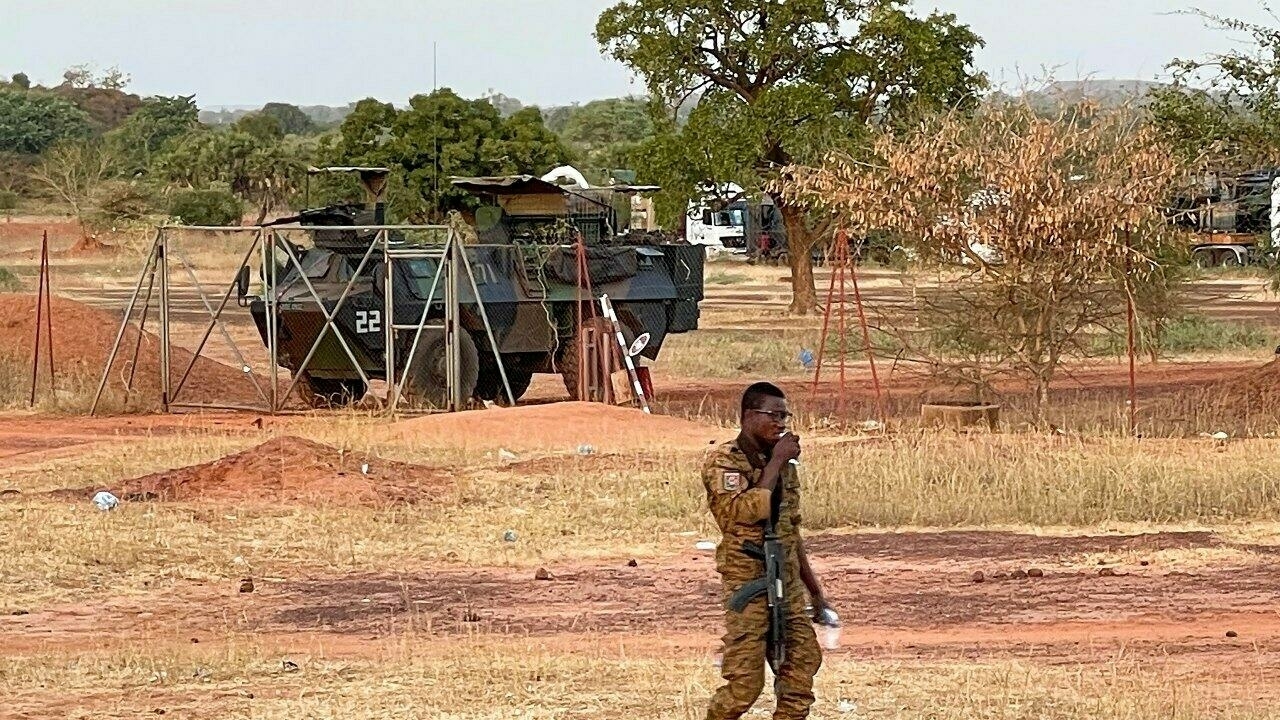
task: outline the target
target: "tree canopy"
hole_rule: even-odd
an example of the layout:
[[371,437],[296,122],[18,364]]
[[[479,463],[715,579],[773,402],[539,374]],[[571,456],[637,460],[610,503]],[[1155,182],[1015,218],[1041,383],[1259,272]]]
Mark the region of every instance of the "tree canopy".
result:
[[[688,97],[701,92],[702,98],[682,128],[669,117],[658,126],[658,136],[637,153],[647,178],[668,187],[668,198],[693,198],[707,181],[731,182],[755,191],[790,163],[811,160],[833,147],[857,145],[870,122],[891,122],[919,109],[972,105],[986,78],[973,68],[973,51],[984,43],[952,14],[934,13],[922,19],[908,13],[902,0],[626,0],[602,12],[594,34],[605,51],[641,75],[656,103],[673,113]],[[788,231],[793,288],[792,311],[804,313],[816,305],[810,258],[814,240],[805,228],[803,209],[783,201],[779,205]]]
[[89,117],[72,102],[47,92],[0,88],[0,152],[11,152],[21,154],[40,154],[60,140],[87,136],[90,132]]
[[569,159],[569,154],[557,136],[546,128],[538,108],[524,107],[505,119],[488,99],[465,100],[446,87],[429,94],[414,95],[405,111],[372,99],[362,100],[341,124],[339,138],[332,148],[332,161],[345,164],[384,165],[397,171],[387,191],[390,208],[395,217],[417,220],[440,219],[448,210],[464,208],[471,200],[468,195],[451,187],[450,176],[494,175],[520,173],[541,173]]

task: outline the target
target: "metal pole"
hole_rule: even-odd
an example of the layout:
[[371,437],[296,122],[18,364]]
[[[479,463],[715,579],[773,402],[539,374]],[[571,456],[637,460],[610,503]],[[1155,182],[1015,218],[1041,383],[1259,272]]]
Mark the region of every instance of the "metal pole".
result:
[[465,270],[468,278],[475,302],[488,338],[500,376],[510,404],[515,406],[515,398],[510,386],[504,364],[482,299],[469,262],[465,262],[465,248],[463,252]]
[[[194,351],[190,362],[184,371],[174,392],[180,392],[191,373],[215,327],[221,332],[229,347],[239,362],[241,371],[249,367],[243,355],[225,327],[219,320],[236,287],[234,278],[228,286],[216,311],[210,305],[197,276],[192,268],[192,264],[180,250],[175,250],[185,270],[195,287],[207,312],[211,315],[211,321]],[[239,267],[245,267],[249,263],[254,251],[257,247],[258,238],[256,235],[247,252],[242,257]],[[251,372],[248,372],[249,380],[260,398],[269,402],[268,396],[264,393]]]
[[107,382],[111,368],[118,352],[120,343],[141,290],[142,284],[149,274],[154,282],[155,268],[154,264],[158,251],[162,231],[157,230],[157,234],[126,308],[123,318],[105,365],[101,379],[90,408],[90,416],[94,415]]
[[457,249],[454,236],[451,232],[447,239],[446,268],[446,305],[445,309],[446,377],[449,411],[457,411],[462,406],[460,375],[460,345],[458,341],[459,323],[458,292],[458,282],[456,265]]
[[387,404],[393,415],[398,403],[398,388],[396,380],[396,359],[395,336],[393,275],[391,260],[388,252],[387,231],[378,231],[376,240],[381,246],[383,257],[384,291],[383,295],[385,332],[384,342],[385,372],[388,389]]
[[46,335],[48,346],[48,357],[50,392],[56,396],[54,360],[54,349],[52,325],[52,304],[51,287],[52,279],[46,229],[42,236],[42,260],[44,279]]
[[275,234],[271,233],[272,243],[267,242],[268,230],[259,227],[258,232],[262,261],[267,266],[260,269],[264,284],[263,297],[267,336],[267,342],[270,368],[269,372],[271,413],[273,414],[282,408],[283,400],[279,395],[279,373],[277,337],[277,329],[278,321],[275,304],[276,285]]
[[145,332],[145,326],[149,312],[150,301],[153,293],[155,277],[153,273],[150,277],[140,319],[140,323],[134,350],[130,366],[130,371],[126,387],[125,400],[127,404],[136,374],[141,345]]
[[[437,261],[437,266],[427,295],[423,306],[423,310],[414,329],[415,333],[405,360],[405,373],[394,389],[393,399],[397,402],[403,391],[403,387],[408,378],[408,374],[417,351],[422,333],[426,325],[427,318],[441,280],[445,273],[448,242],[446,239],[445,250],[438,256],[433,256]],[[394,263],[394,257],[388,252],[389,261]]]
[[161,305],[160,311],[161,317],[160,370],[162,394],[161,399],[164,412],[169,412],[170,390],[170,362],[169,283],[167,243],[167,233],[161,230],[158,240],[157,264],[160,275]]
[[36,396],[40,355],[40,342],[43,317],[44,289],[46,278],[47,239],[47,230],[43,237],[38,279],[38,286],[36,296],[36,315],[34,327],[33,355],[30,392],[29,407],[34,407]]

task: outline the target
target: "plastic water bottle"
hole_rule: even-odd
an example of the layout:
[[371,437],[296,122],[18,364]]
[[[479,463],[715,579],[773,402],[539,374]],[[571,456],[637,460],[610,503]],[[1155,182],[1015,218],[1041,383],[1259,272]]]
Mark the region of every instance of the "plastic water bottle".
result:
[[818,639],[821,647],[827,650],[835,650],[840,646],[841,626],[838,614],[831,607],[824,607],[815,618],[815,622]]

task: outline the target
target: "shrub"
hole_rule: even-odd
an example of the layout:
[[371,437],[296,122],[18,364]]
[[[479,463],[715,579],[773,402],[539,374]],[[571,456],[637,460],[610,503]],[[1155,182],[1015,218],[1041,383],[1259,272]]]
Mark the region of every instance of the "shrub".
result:
[[242,203],[230,192],[217,189],[202,189],[200,190],[183,190],[173,193],[169,206],[169,214],[184,224],[193,225],[226,226],[239,224],[243,211]]

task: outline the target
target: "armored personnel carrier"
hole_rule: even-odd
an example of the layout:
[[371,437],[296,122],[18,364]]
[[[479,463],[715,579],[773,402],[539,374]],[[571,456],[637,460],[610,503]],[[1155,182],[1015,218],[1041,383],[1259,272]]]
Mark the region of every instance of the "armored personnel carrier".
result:
[[[592,298],[608,294],[628,340],[648,335],[640,356],[656,360],[668,335],[697,329],[703,289],[704,249],[653,231],[627,231],[630,197],[651,187],[620,186],[592,189],[560,186],[535,177],[523,176],[455,178],[452,185],[480,199],[474,215],[474,234],[463,247],[512,390],[517,399],[527,390],[534,373],[560,373],[571,397],[578,394],[576,339],[586,323],[599,321],[580,308],[581,286],[589,284]],[[407,367],[414,331],[397,329],[390,344],[384,323],[386,268],[378,249],[359,267],[378,231],[355,228],[385,223],[380,194],[388,171],[376,168],[345,168],[360,174],[369,196],[365,205],[337,205],[303,211],[294,220],[309,231],[313,246],[290,245],[299,263],[280,262],[274,288],[279,363],[300,377],[308,400],[318,406],[343,404],[364,397],[368,387],[340,342],[329,331],[304,367],[304,359],[325,328],[323,312],[337,311],[333,323],[368,378],[385,380],[387,347],[395,354],[396,377],[406,377],[405,397],[418,406],[443,406],[447,398],[443,292],[438,287],[427,310],[427,325]],[[460,377],[464,396],[496,401],[505,400],[500,374],[470,285],[459,290],[462,336]],[[392,261],[394,315],[397,328],[422,316],[440,260],[425,258]],[[263,298],[244,298],[266,343],[268,337],[267,304]],[[394,247],[414,247],[412,233],[392,230],[387,243]],[[576,238],[583,238],[588,277],[579,279]],[[343,291],[354,278],[346,298],[339,304]]]

